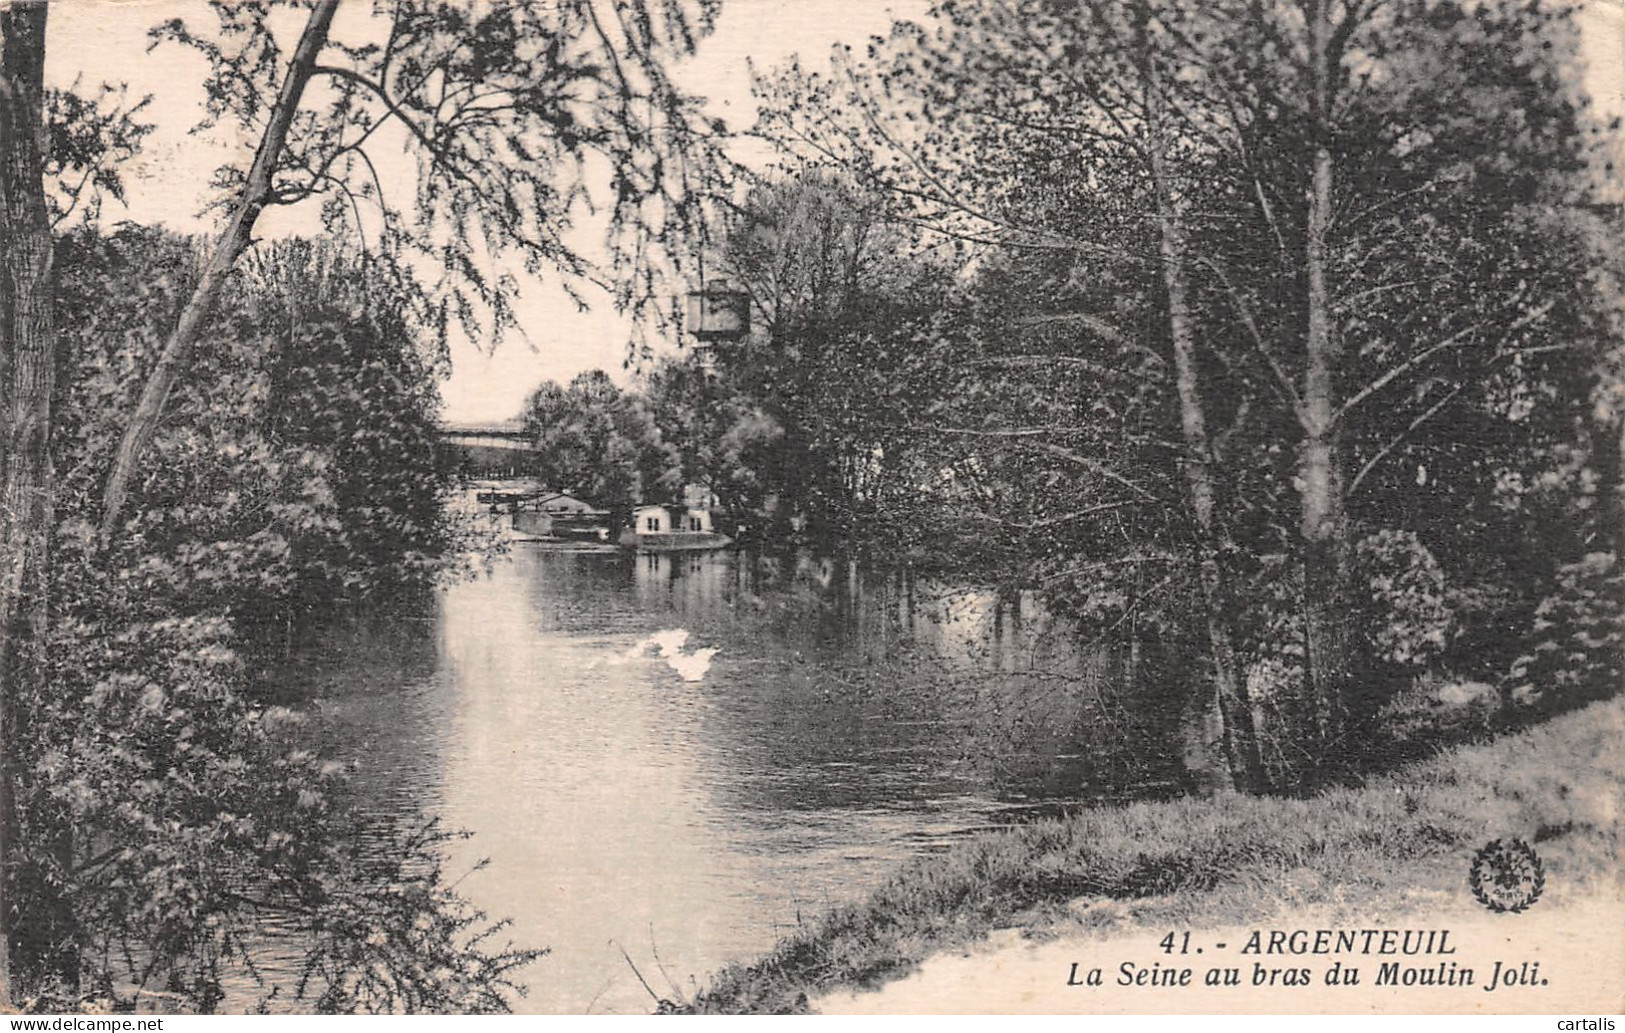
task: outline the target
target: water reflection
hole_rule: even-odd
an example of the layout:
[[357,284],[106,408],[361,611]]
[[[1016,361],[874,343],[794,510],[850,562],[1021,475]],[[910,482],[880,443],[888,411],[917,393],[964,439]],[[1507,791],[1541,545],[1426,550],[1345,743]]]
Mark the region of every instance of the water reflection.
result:
[[1095,724],[1112,658],[1077,643],[1032,604],[897,578],[865,580],[850,564],[803,556],[562,554],[520,549],[487,577],[445,590],[428,622],[350,635],[310,659],[330,748],[358,761],[357,791],[370,809],[389,816],[424,808],[475,834],[457,864],[492,860],[460,887],[492,916],[512,916],[515,942],[552,948],[525,976],[532,993],[518,1009],[545,1012],[645,1012],[653,1005],[621,951],[661,995],[689,994],[719,965],[761,953],[799,918],[867,891],[906,857],[1031,810],[1075,804],[1095,794],[1092,759],[1079,736]]

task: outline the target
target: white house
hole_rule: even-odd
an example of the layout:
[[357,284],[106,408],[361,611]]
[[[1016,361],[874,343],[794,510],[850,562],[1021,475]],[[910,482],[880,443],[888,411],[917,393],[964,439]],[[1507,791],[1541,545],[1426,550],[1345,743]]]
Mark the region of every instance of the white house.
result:
[[633,509],[632,530],[641,534],[678,533],[711,533],[715,530],[710,509],[696,506],[681,506],[645,505]]
[[633,513],[632,529],[638,533],[667,533],[675,529],[673,525],[671,513],[666,506],[652,505],[645,505],[634,508]]

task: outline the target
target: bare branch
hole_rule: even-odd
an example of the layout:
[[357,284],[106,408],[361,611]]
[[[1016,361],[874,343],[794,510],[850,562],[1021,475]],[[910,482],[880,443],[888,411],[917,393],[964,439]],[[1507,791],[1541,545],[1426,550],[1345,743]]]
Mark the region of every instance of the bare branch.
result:
[[1441,399],[1410,422],[1403,430],[1384,445],[1364,463],[1350,483],[1348,491],[1351,496],[1356,492],[1363,481],[1372,470],[1413,432],[1430,419],[1463,391],[1465,384],[1459,384],[1444,395]]
[[1294,383],[1271,351],[1247,303],[1232,284],[1222,267],[1215,261],[1205,256],[1197,259],[1218,277],[1250,340],[1271,371],[1277,389],[1302,424],[1307,419],[1304,403]]
[[262,138],[228,223],[216,242],[201,279],[164,346],[142,392],[138,407],[125,431],[104,491],[100,529],[104,540],[113,534],[138,461],[156,430],[169,392],[200,334],[204,323],[233,266],[251,241],[254,226],[272,192],[272,176],[337,8],[337,0],[319,0],[311,12],[289,65]]
[[[1466,328],[1425,349],[1393,367],[1350,397],[1333,416],[1333,423],[1342,420],[1348,413],[1402,375],[1443,351],[1462,347],[1471,342],[1472,335],[1486,326],[1488,322],[1480,322]],[[1522,316],[1506,328],[1506,333],[1510,334],[1528,326],[1542,318],[1554,308],[1559,299],[1553,298]]]

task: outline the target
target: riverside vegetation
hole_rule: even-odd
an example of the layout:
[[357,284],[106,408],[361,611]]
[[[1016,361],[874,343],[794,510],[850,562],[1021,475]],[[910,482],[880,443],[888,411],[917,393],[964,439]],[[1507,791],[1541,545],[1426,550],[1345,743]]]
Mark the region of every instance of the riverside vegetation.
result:
[[412,602],[446,575],[462,539],[431,470],[437,409],[432,346],[401,321],[405,306],[388,271],[331,246],[298,242],[265,246],[228,286],[215,324],[152,445],[161,460],[132,491],[130,517],[112,542],[96,536],[97,494],[132,386],[203,264],[199,242],[128,225],[107,236],[83,230],[57,242],[64,269],[56,296],[68,376],[58,406],[52,693],[33,710],[23,830],[75,828],[78,842],[22,840],[23,872],[47,903],[23,915],[36,952],[76,975],[76,999],[47,996],[35,1006],[214,1008],[229,977],[253,988],[265,921],[291,922],[308,933],[297,984],[258,986],[256,996],[333,1011],[504,1010],[505,974],[538,952],[483,944],[501,929],[453,894],[439,855],[450,834],[415,816],[367,822],[344,804],[344,767],[301,747],[298,714],[262,676],[305,633],[361,607],[373,612]]

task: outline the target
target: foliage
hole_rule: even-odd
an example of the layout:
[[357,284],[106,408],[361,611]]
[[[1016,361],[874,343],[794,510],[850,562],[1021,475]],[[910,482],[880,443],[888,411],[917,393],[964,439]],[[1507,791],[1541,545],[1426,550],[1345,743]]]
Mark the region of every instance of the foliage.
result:
[[335,536],[312,542],[292,542],[293,551],[306,550],[297,591],[302,601],[319,605],[325,598],[362,599],[436,577],[450,534],[441,485],[428,473],[436,442],[441,361],[410,323],[400,273],[379,260],[361,260],[334,246],[294,241],[260,249],[244,267],[245,310],[241,319],[230,319],[226,328],[245,340],[275,332],[281,347],[267,347],[264,431],[279,450],[320,455],[338,520]]
[[[342,806],[342,768],[297,746],[298,713],[252,702],[253,690],[228,622],[202,617],[126,622],[129,601],[104,597],[101,624],[80,620],[60,624],[52,647],[62,663],[52,679],[57,690],[34,711],[50,735],[34,767],[42,805],[60,810],[50,828],[66,824],[85,836],[71,865],[49,852],[28,857],[45,878],[61,880],[74,907],[84,999],[129,1008],[151,992],[208,1012],[223,1003],[227,976],[329,1011],[501,1011],[508,974],[538,955],[486,942],[500,931],[450,892],[442,868],[443,834],[368,827]],[[268,922],[302,933],[300,972],[275,983],[264,971],[265,957],[281,946],[268,935]]]
[[[819,73],[794,64],[760,81],[764,134],[780,141],[790,161],[849,176],[878,209],[959,258],[964,301],[956,320],[968,343],[940,351],[944,372],[909,439],[959,438],[961,447],[931,453],[955,478],[932,486],[938,498],[976,499],[978,548],[956,550],[996,578],[1037,586],[1095,630],[1132,637],[1206,624],[1224,631],[1274,724],[1287,786],[1320,776],[1356,744],[1338,731],[1344,710],[1363,720],[1422,667],[1497,678],[1564,564],[1609,534],[1599,514],[1617,507],[1618,421],[1601,399],[1616,342],[1617,278],[1596,211],[1599,131],[1573,87],[1573,12],[1554,4],[1360,3],[960,3],[949,0]],[[1186,633],[1183,647],[1201,654],[1186,696],[1202,706],[1218,640]],[[1176,391],[1181,360],[1176,301],[1191,323],[1195,383]],[[1323,695],[1310,648],[1340,653],[1333,695]],[[1192,468],[1211,479],[1213,500],[1199,499]],[[1319,91],[1318,52],[1331,69]]]
[[[167,777],[198,734],[221,737],[222,759],[183,779],[203,803],[175,792],[175,805],[208,811],[237,792],[235,764],[262,778],[289,758],[257,753],[257,716],[224,672],[241,635],[295,622],[295,612],[427,581],[447,544],[433,481],[409,469],[415,457],[425,469],[434,395],[414,330],[476,329],[483,314],[493,339],[513,328],[517,278],[488,264],[516,254],[525,273],[556,272],[578,301],[584,283],[608,287],[618,305],[645,315],[662,269],[701,228],[701,194],[721,167],[711,137],[723,131],[670,83],[664,61],[690,52],[717,16],[716,0],[599,8],[589,1],[468,7],[436,1],[374,4],[355,41],[326,38],[336,3],[219,3],[214,32],[172,18],[150,35],[194,48],[207,60],[205,128],[225,118],[265,135],[253,172],[223,167],[214,186],[238,192],[204,274],[187,245],[136,230],[66,242],[56,266],[69,272],[57,327],[47,298],[5,298],[38,312],[38,351],[48,357],[60,328],[69,372],[57,415],[26,421],[38,466],[53,431],[58,455],[61,570],[53,586],[61,699],[22,698],[9,659],[44,648],[44,619],[16,630],[9,607],[4,619],[6,792],[0,795],[0,862],[73,892],[85,930],[52,929],[62,951],[106,946],[112,925],[82,905],[95,888],[74,883],[76,835],[194,834],[262,876],[242,831],[191,823],[207,814],[167,812],[142,764]],[[46,178],[35,165],[15,185],[19,204],[43,210],[43,177],[53,181],[56,223],[78,210],[93,224],[102,194],[121,197],[117,161],[132,154],[149,127],[135,120],[145,105],[106,87],[95,101],[64,93],[53,99]],[[67,772],[111,725],[73,731],[75,721],[113,719],[125,705],[168,715],[138,757],[129,743],[108,744],[117,762],[87,801],[44,777],[22,780],[23,866],[14,860],[11,765],[58,757]],[[329,233],[361,235],[356,251],[274,250],[245,275],[233,275],[264,207],[316,201]],[[159,928],[188,921],[236,893],[152,854]],[[207,1006],[217,959],[179,960],[195,941],[162,933],[125,957],[128,978],[164,970]],[[89,655],[131,635],[131,647],[174,632],[207,636],[211,670],[164,666],[161,646],[146,670]],[[416,1006],[464,999],[420,980],[381,987],[354,983],[324,1001]],[[405,146],[419,173],[411,203],[387,196],[374,154],[384,141]],[[27,62],[6,61],[8,77],[26,66],[35,80],[44,57],[43,17],[17,21]],[[275,8],[311,9],[294,61],[284,61]],[[577,222],[602,220],[608,261],[594,262],[576,242]],[[49,540],[49,503],[6,543]],[[5,167],[23,168],[29,131],[3,136]],[[420,284],[402,258],[430,258],[443,275]],[[129,520],[120,520],[140,462],[152,450]],[[500,979],[507,954],[475,966],[478,979]],[[443,927],[462,934],[481,921],[465,915]],[[317,784],[297,775],[296,809]],[[325,830],[317,824],[304,848],[319,850]],[[303,95],[313,73],[326,91]],[[99,522],[91,502],[106,482]]]
[[1496,687],[1487,683],[1470,681],[1430,673],[1419,676],[1392,694],[1375,715],[1372,751],[1391,761],[1427,756],[1462,742],[1480,741],[1508,724],[1505,702]]
[[80,94],[77,80],[73,89],[48,91],[44,115],[50,137],[44,171],[47,182],[45,190],[53,227],[60,227],[77,212],[84,225],[95,224],[99,219],[104,195],[124,202],[122,164],[139,152],[144,139],[156,126],[138,119],[151,103],[150,95],[131,103],[125,87],[102,83],[92,98]]
[[1532,633],[1522,640],[1528,651],[1516,657],[1505,677],[1511,699],[1549,711],[1615,691],[1625,677],[1625,613],[1621,612],[1625,583],[1616,557],[1611,553],[1593,553],[1559,568],[1554,587],[1535,609]]
[[769,464],[771,451],[782,436],[782,428],[717,376],[709,349],[695,349],[681,356],[665,358],[642,370],[636,389],[645,400],[649,415],[673,458],[680,483],[707,485],[723,509],[742,522],[759,509],[768,489],[762,477]]
[[951,288],[944,276],[908,235],[885,222],[878,200],[841,177],[805,169],[797,175],[758,184],[738,209],[712,262],[720,277],[746,291],[752,311],[751,332],[739,340],[716,342],[707,349],[707,399],[727,421],[717,446],[739,463],[716,490],[739,508],[773,515],[783,534],[794,517],[817,542],[860,553],[897,554],[928,535],[933,515],[920,507],[922,485],[936,474],[932,439],[917,426],[925,408],[943,397],[940,378],[953,345]]
[[1456,618],[1448,602],[1445,579],[1438,563],[1413,532],[1384,531],[1367,537],[1359,543],[1359,557],[1366,573],[1370,603],[1376,618],[1371,621],[1374,654],[1382,661],[1420,668],[1444,652]]
[[[268,249],[245,273],[177,401],[177,413],[154,443],[161,460],[135,492],[140,507],[105,561],[140,580],[153,612],[197,613],[254,605],[268,610],[403,589],[433,576],[448,536],[431,467],[438,398],[433,384],[434,354],[405,326],[387,270],[355,271],[337,249],[292,243]],[[135,373],[151,360],[153,342],[184,297],[198,262],[190,243],[132,226],[108,238],[85,235],[63,241],[61,308],[67,347],[74,367],[57,434],[63,516],[86,513],[128,406]]]
[[491,1014],[509,1011],[508,994],[524,994],[524,987],[512,981],[514,972],[548,952],[494,944],[508,923],[494,922],[457,895],[444,869],[443,848],[453,838],[432,822],[420,828],[363,830],[360,838],[348,833],[336,859],[325,865],[318,880],[303,878],[294,884],[301,897],[298,906],[314,942],[304,958],[297,994],[312,999],[321,1012],[348,1014]]
[[[691,242],[703,235],[702,206],[707,192],[725,177],[715,138],[724,128],[701,117],[697,103],[674,85],[667,65],[689,54],[716,21],[719,0],[667,0],[634,4],[505,2],[475,6],[444,0],[381,0],[323,44],[315,66],[315,85],[275,163],[269,204],[318,204],[329,235],[342,240],[361,234],[389,254],[420,254],[437,273],[426,285],[429,315],[443,332],[455,322],[472,331],[482,323],[494,340],[519,327],[513,304],[521,283],[500,258],[535,278],[547,274],[580,301],[585,285],[604,286],[619,306],[658,320],[657,291],[667,261],[685,263]],[[176,42],[207,59],[205,129],[225,121],[258,132],[285,76],[287,41],[277,36],[279,2],[252,5],[212,0],[213,27],[174,17],[151,30],[152,45]],[[404,149],[415,166],[415,187],[392,192],[390,154]],[[215,188],[240,189],[247,170],[232,164],[216,172]],[[587,226],[604,229],[602,258],[580,238]]]
[[684,483],[706,484],[737,523],[753,526],[770,519],[787,535],[792,519],[819,543],[859,552],[896,553],[931,533],[920,484],[935,475],[934,443],[916,431],[922,408],[942,398],[946,354],[953,340],[948,287],[926,260],[896,256],[906,239],[880,226],[862,198],[838,181],[813,176],[758,185],[728,226],[727,241],[710,263],[723,279],[739,284],[749,295],[753,318],[750,334],[649,365],[631,390],[622,392],[599,370],[580,375],[568,385],[542,384],[528,400],[523,417],[539,446],[536,474],[550,486],[581,491],[601,504],[673,500]]
[[[666,275],[697,257],[750,295],[752,332],[656,368],[625,392],[599,372],[539,388],[525,410],[545,480],[611,505],[670,498],[690,479],[709,483],[736,517],[876,559],[924,559],[1008,591],[1038,588],[1089,644],[1122,648],[1125,679],[1202,716],[1258,718],[1273,788],[1311,788],[1343,762],[1455,722],[1482,731],[1508,716],[1501,695],[1541,715],[1617,689],[1621,668],[1618,240],[1598,213],[1598,130],[1572,89],[1573,13],[1555,2],[949,0],[819,74],[794,65],[762,81],[762,134],[784,145],[789,169],[740,198],[719,228],[705,224],[703,192],[726,178],[711,125],[665,70],[713,24],[716,4],[377,2],[341,39],[319,31],[313,76],[259,196],[239,166],[219,171],[245,248],[262,205],[318,204],[327,230],[373,247],[270,247],[205,291],[195,248],[154,231],[76,232],[60,244],[65,381],[53,432],[60,485],[52,694],[30,699],[14,754],[35,773],[21,801],[26,877],[73,900],[78,943],[109,994],[161,981],[209,1006],[223,967],[250,952],[254,917],[286,912],[320,933],[304,990],[332,1009],[498,1007],[505,977],[531,954],[485,948],[490,926],[444,891],[435,834],[385,834],[405,859],[346,852],[330,837],[336,771],[289,746],[285,712],[265,706],[244,665],[306,607],[382,597],[434,577],[452,541],[428,470],[438,353],[452,327],[512,331],[518,267],[655,318]],[[1041,873],[988,893],[958,871],[931,883],[925,925],[945,899],[1001,919],[1050,891],[1215,886],[1236,859],[1208,844],[1139,860],[1082,851],[1088,837],[1045,830]],[[175,18],[153,32],[208,61],[206,125],[269,126],[287,65],[277,6],[212,2],[213,32]],[[141,141],[143,104],[109,91],[52,101],[58,222],[120,192],[116,163]],[[188,302],[212,309],[118,535],[99,541],[94,503],[140,384]],[[391,150],[417,165],[413,197],[385,196]],[[1286,804],[1259,803],[1235,833],[1243,843]],[[1269,867],[1311,847],[1258,840]],[[894,963],[860,943],[860,975]],[[1360,814],[1432,834],[1366,801]],[[605,259],[581,241],[602,229]],[[223,237],[220,271],[240,264]]]
[[681,493],[680,473],[641,394],[623,392],[600,370],[581,373],[564,388],[550,381],[538,387],[529,398],[523,412],[524,427],[535,438],[534,473],[547,485],[556,490],[573,492],[600,506],[626,507],[636,502],[674,502]]
[[[135,382],[197,270],[193,243],[159,231],[126,226],[110,237],[81,231],[61,241],[59,305],[68,370],[55,443],[60,477],[47,695],[27,701],[30,786],[23,802],[21,863],[30,878],[62,889],[72,909],[71,949],[78,957],[82,998],[129,1008],[148,993],[208,1011],[220,1005],[227,976],[262,978],[271,997],[290,996],[329,1010],[503,1010],[509,973],[537,955],[491,942],[500,929],[451,893],[443,867],[446,836],[430,829],[373,828],[343,805],[343,767],[300,746],[300,714],[270,702],[253,674],[285,629],[329,617],[339,603],[381,603],[438,577],[457,535],[445,521],[432,463],[435,353],[405,324],[392,272],[329,247],[293,241],[267,248],[239,278],[156,446],[161,459],[138,487],[124,538],[103,544],[95,530],[99,466],[108,460]],[[260,966],[276,945],[268,927],[305,929],[303,973],[268,976]]]

